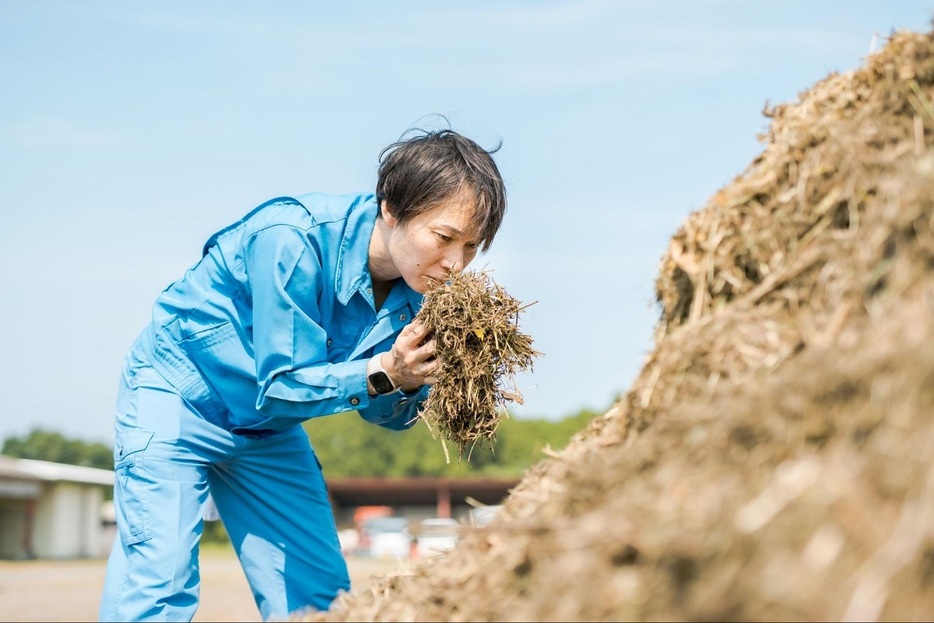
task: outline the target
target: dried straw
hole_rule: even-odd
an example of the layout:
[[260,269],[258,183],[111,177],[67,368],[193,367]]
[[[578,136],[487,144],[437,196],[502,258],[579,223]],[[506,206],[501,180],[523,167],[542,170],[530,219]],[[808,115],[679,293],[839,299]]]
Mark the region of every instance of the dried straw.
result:
[[466,271],[452,276],[447,282],[429,291],[416,318],[431,329],[436,343],[436,356],[441,364],[420,415],[437,439],[439,434],[446,457],[450,463],[447,440],[457,445],[460,458],[467,450],[467,461],[476,443],[492,449],[497,427],[505,412],[507,402],[522,403],[522,394],[514,385],[514,374],[532,367],[533,359],[540,354],[532,348],[532,339],[519,330],[519,314],[526,307],[510,295],[485,272]]
[[389,592],[345,598],[321,620],[441,621],[548,620],[930,620],[934,607],[934,309],[934,32],[927,34],[897,33],[857,71],[827,76],[794,102],[765,110],[771,121],[762,154],[676,231],[656,282],[661,314],[653,350],[628,393],[558,453],[534,464],[507,498],[495,524],[468,534],[453,552],[414,568],[412,577],[395,579]]

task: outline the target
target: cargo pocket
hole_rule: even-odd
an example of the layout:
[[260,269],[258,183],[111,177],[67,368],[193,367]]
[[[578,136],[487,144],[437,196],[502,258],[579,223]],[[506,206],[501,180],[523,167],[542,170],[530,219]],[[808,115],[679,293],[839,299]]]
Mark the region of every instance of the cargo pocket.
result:
[[116,504],[123,512],[125,521],[119,524],[120,539],[124,545],[130,545],[149,540],[152,536],[151,530],[149,496],[153,483],[145,471],[145,452],[153,437],[153,433],[142,429],[134,429],[122,432],[117,437],[115,445],[115,476],[117,484],[115,490]]

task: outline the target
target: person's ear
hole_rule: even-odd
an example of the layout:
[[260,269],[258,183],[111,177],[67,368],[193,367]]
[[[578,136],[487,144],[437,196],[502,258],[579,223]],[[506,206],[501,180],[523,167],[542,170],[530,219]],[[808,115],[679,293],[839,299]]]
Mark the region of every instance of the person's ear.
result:
[[380,208],[381,216],[386,223],[390,228],[395,228],[398,223],[398,219],[393,213],[387,201],[388,200],[383,199],[380,204]]

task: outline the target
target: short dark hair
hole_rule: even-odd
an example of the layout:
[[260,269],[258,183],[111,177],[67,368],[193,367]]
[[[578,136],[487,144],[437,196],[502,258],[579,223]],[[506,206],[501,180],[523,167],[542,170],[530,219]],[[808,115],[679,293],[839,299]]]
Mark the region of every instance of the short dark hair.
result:
[[482,251],[488,249],[500,226],[506,210],[506,195],[504,182],[491,155],[501,148],[501,143],[490,150],[485,150],[475,142],[452,130],[445,129],[436,131],[416,130],[419,134],[413,137],[400,140],[386,147],[380,154],[376,195],[379,203],[385,200],[400,223],[404,223],[464,191],[472,193],[476,203],[476,218]]

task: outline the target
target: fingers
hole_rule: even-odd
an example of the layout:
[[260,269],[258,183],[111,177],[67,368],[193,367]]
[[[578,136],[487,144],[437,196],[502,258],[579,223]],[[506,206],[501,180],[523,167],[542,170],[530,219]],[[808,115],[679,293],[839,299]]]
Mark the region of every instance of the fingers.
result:
[[430,339],[431,331],[424,325],[414,321],[403,330],[396,342],[396,346],[400,348],[400,353],[408,364],[413,366],[419,363],[424,362],[434,357],[435,349],[435,343],[433,339]]
[[418,380],[420,384],[428,383],[427,379],[436,373],[440,365],[438,361],[433,357],[434,347],[432,343],[419,348],[412,352],[412,363],[406,367],[407,375],[414,379]]
[[[419,371],[422,376],[421,384],[434,385],[436,381],[436,375],[440,368],[440,363],[437,359],[433,358],[426,360]],[[434,351],[433,342],[432,343],[432,352]]]
[[429,336],[430,330],[427,326],[415,320],[404,328],[399,337],[414,345],[419,345]]
[[416,359],[427,362],[428,361],[434,359],[436,347],[435,340],[431,339],[415,350]]
[[436,346],[435,341],[431,337],[431,330],[420,322],[413,322],[404,328],[396,340],[383,362],[384,367],[393,379],[403,387],[408,387],[434,383],[435,374],[439,365],[435,358]]
[[433,374],[438,371],[440,364],[437,360],[432,358],[423,362],[418,371],[422,376],[428,376]]

